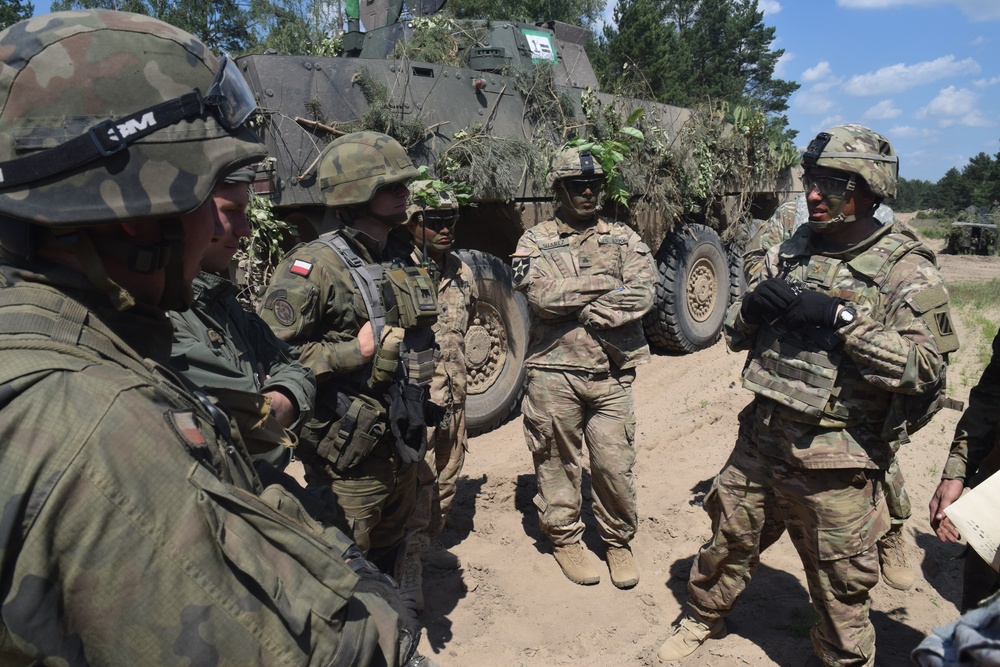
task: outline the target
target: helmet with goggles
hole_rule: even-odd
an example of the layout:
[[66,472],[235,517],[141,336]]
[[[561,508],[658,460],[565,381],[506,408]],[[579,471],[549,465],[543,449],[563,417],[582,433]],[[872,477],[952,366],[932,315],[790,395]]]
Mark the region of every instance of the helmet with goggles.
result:
[[101,10],[52,13],[23,21],[0,32],[0,52],[5,54],[0,66],[0,216],[56,228],[110,224],[130,219],[168,217],[193,210],[206,200],[222,176],[265,156],[265,148],[246,122],[256,107],[253,93],[232,60],[216,58],[205,45],[188,33],[148,16]]
[[[820,167],[856,175],[863,178],[871,192],[881,199],[895,197],[898,177],[898,160],[888,140],[880,134],[864,126],[855,123],[836,126],[818,134],[809,144],[802,158],[807,188],[814,184],[822,190],[824,185],[839,191],[840,185],[833,181],[810,183],[817,178],[810,174],[811,169]],[[845,184],[853,181],[852,177],[843,178]],[[853,183],[845,189],[853,190]]]
[[409,182],[418,176],[418,171],[401,145],[393,138],[384,134],[366,131],[341,136],[329,144],[322,152],[318,168],[319,185],[327,206],[334,207],[357,205],[369,202],[379,188],[390,185]]
[[547,176],[547,186],[553,188],[557,182],[567,179],[585,180],[596,189],[602,185],[604,172],[600,162],[596,160],[591,152],[571,146],[564,146],[553,158]]

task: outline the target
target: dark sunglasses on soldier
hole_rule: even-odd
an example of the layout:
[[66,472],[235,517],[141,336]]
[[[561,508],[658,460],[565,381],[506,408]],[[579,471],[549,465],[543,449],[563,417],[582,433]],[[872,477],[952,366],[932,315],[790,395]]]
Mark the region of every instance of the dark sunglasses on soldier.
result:
[[807,173],[802,176],[802,181],[804,189],[807,194],[815,189],[824,197],[844,198],[848,191],[853,191],[855,184],[855,179],[853,175],[848,178],[844,178],[832,176],[821,176]]
[[408,182],[404,181],[400,181],[392,183],[386,184],[380,186],[376,189],[376,193],[385,193],[400,196],[406,191],[408,191]]
[[589,189],[594,194],[598,193],[602,187],[604,182],[603,177],[593,177],[589,178],[569,178],[562,180],[568,192],[572,195],[577,196],[581,195]]
[[457,212],[436,212],[427,210],[423,213],[423,223],[426,228],[435,231],[440,231],[446,228],[453,232],[458,222],[458,216]]

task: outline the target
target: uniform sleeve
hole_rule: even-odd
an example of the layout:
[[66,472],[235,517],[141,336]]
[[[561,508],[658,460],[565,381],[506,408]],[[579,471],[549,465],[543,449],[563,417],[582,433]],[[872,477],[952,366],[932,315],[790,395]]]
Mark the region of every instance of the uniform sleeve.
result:
[[185,376],[189,380],[200,387],[222,387],[247,391],[256,391],[256,384],[252,378],[245,377],[241,368],[216,354],[216,346],[209,338],[209,328],[194,308],[183,312],[170,312],[173,328],[173,339],[171,351],[171,365]]
[[515,288],[525,293],[529,305],[538,317],[548,320],[560,320],[574,317],[581,308],[608,292],[622,287],[622,281],[609,275],[590,275],[582,276],[570,274],[570,267],[560,268],[549,253],[540,250],[529,230],[520,240],[514,257]]
[[316,398],[316,380],[311,370],[298,361],[298,350],[277,337],[260,317],[251,313],[244,313],[244,319],[247,336],[253,346],[257,360],[263,365],[267,376],[261,391],[280,389],[294,400],[299,416],[292,426],[293,430],[308,419],[311,414]]
[[942,476],[943,479],[962,479],[968,487],[969,480],[977,474],[981,465],[988,455],[997,447],[1000,427],[1000,333],[993,340],[991,359],[977,384],[970,393],[968,406],[957,425],[950,451]]
[[300,362],[312,370],[318,383],[332,376],[343,375],[362,369],[364,363],[357,335],[365,320],[359,316],[354,304],[354,292],[349,275],[342,275],[335,270],[340,265],[331,257],[321,256],[321,250],[306,246],[290,253],[276,268],[272,280],[262,297],[259,315],[278,337],[298,349]]
[[795,206],[793,201],[781,206],[768,220],[763,223],[747,244],[743,257],[744,278],[748,289],[762,281],[763,277],[764,262],[769,249],[780,244],[792,236],[795,228]]
[[655,295],[656,271],[649,248],[633,231],[625,251],[621,278],[622,286],[604,293],[583,307],[579,314],[579,319],[582,323],[598,329],[610,329],[619,327],[643,317],[652,307]]
[[881,321],[859,312],[855,321],[838,329],[837,333],[844,341],[844,350],[856,364],[867,382],[888,391],[909,394],[918,394],[930,388],[940,379],[944,366],[944,350],[940,349],[932,328],[942,326],[934,317],[943,317],[952,337],[947,292],[937,269],[926,259],[911,252],[894,267],[889,279],[891,287],[884,300],[888,310]]

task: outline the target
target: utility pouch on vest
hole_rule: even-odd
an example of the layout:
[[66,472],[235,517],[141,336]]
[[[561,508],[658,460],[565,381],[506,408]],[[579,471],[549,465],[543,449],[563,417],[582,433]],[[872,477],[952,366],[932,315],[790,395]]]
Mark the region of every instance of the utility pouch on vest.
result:
[[386,430],[386,424],[383,418],[384,411],[375,399],[364,396],[349,396],[337,393],[337,414],[339,419],[331,423],[328,430],[317,446],[317,454],[330,463],[338,470],[345,471],[351,469],[367,457],[379,442]]
[[832,394],[842,353],[839,349],[823,349],[816,351],[804,350],[800,342],[789,336],[784,330],[765,326],[758,333],[755,346],[743,374],[743,386],[756,394],[773,400],[796,411],[817,419],[821,418]]
[[393,322],[392,311],[396,312],[396,324],[404,329],[432,327],[440,313],[437,301],[437,290],[426,269],[418,267],[398,267],[385,270],[382,287],[383,293],[383,302],[386,306],[388,321]]

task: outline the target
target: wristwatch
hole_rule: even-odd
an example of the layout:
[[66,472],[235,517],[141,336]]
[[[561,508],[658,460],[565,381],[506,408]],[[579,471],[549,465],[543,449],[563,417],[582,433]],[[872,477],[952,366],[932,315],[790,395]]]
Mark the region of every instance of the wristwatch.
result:
[[836,317],[834,328],[838,328],[851,323],[857,318],[857,312],[853,307],[845,306],[839,312]]

